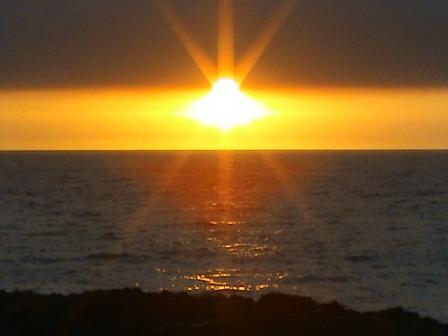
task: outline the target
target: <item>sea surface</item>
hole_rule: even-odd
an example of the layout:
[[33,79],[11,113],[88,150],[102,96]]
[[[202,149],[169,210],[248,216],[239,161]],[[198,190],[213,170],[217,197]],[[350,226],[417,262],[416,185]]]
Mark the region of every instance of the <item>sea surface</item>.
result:
[[322,302],[336,300],[349,307],[365,311],[397,306],[448,322],[448,152],[438,151],[315,151],[203,152],[0,152],[0,290],[31,290],[41,293],[68,293],[99,289],[138,287],[145,291],[224,291],[256,296],[271,291],[310,296]]

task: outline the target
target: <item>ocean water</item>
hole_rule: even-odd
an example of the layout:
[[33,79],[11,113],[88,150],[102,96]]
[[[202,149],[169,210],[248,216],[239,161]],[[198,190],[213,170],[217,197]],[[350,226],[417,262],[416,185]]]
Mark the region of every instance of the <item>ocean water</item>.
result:
[[336,300],[350,307],[366,311],[398,306],[448,322],[448,152],[439,151],[379,152],[261,152],[0,152],[0,288],[7,290],[31,290],[43,293],[69,293],[95,289],[138,287],[146,291],[224,291],[256,296],[271,291],[310,296],[322,302]]

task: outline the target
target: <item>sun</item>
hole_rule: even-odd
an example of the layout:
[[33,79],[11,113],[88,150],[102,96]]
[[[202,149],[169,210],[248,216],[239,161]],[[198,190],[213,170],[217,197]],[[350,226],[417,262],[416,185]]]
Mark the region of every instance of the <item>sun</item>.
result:
[[187,112],[188,117],[199,122],[205,126],[214,127],[224,131],[230,131],[237,127],[250,125],[253,121],[269,116],[270,112],[259,103],[246,95],[241,91],[237,82],[230,78],[221,78],[213,86],[211,92],[204,97],[190,105]]

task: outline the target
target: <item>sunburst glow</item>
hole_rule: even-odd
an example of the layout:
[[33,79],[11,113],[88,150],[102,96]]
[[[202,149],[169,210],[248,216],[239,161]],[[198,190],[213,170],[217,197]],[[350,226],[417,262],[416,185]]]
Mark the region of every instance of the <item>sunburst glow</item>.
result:
[[215,127],[223,131],[230,131],[236,127],[249,125],[254,121],[268,116],[270,113],[264,106],[246,95],[241,91],[239,85],[232,79],[228,78],[224,78],[217,81],[214,85],[210,93],[201,99],[193,103],[189,108],[187,112],[188,116],[206,126]]

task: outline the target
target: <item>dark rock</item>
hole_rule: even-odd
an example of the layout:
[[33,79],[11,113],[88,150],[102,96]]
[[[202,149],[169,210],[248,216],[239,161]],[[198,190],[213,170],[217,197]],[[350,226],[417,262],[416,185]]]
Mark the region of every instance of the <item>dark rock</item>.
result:
[[0,335],[208,335],[276,335],[351,336],[386,336],[391,335],[416,336],[443,336],[448,335],[448,325],[396,308],[378,312],[362,313],[347,309],[335,302],[327,304],[319,304],[309,298],[278,294],[267,294],[257,301],[239,296],[229,296],[208,294],[202,295],[175,294],[166,292],[158,293],[145,293],[135,289],[97,291],[80,294],[62,295],[41,295],[28,292],[0,293]]

